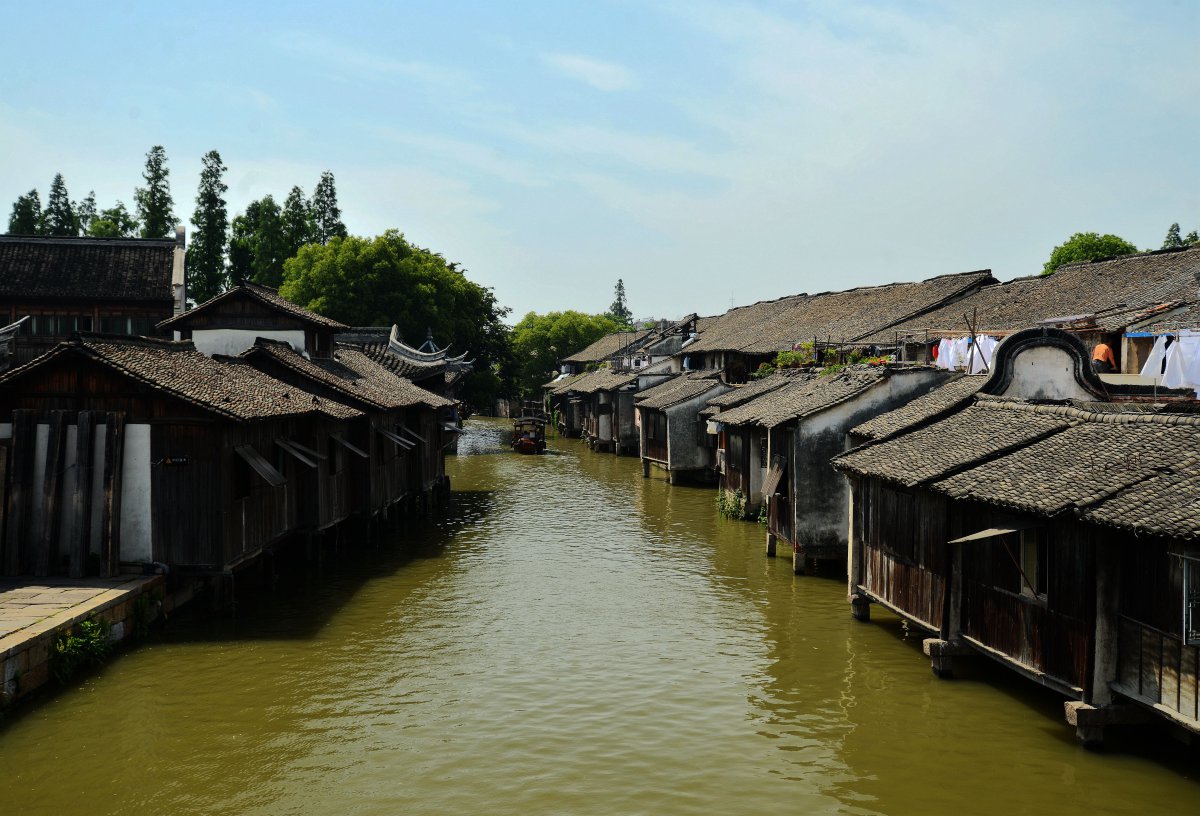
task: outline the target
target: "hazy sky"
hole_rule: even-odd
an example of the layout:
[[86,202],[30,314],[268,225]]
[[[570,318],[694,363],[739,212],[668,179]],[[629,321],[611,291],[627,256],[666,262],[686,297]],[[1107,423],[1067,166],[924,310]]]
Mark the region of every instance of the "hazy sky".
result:
[[60,170],[74,199],[94,188],[101,208],[132,199],[149,146],[166,146],[177,215],[191,216],[202,153],[217,148],[228,166],[230,214],[268,192],[281,200],[294,183],[310,193],[322,169],[334,171],[345,223],[353,234],[374,235],[390,227],[466,266],[470,278],[493,288],[516,320],[527,310],[606,310],[619,277],[637,317],[709,314],[761,299],[990,267],[1002,279],[1036,273],[1052,247],[1076,231],[1115,232],[1142,247],[1158,248],[1171,221],[1200,229],[1200,0],[1169,2],[646,2],[209,3],[187,6],[111,2],[7,4],[0,27],[0,204],[5,226],[12,200],[34,186],[44,195]]

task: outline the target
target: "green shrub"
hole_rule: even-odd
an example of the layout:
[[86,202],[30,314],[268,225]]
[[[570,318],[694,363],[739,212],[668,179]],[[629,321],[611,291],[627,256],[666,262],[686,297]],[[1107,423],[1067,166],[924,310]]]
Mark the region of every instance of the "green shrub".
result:
[[112,650],[112,644],[109,638],[109,626],[107,622],[90,618],[81,622],[75,627],[57,639],[51,667],[55,679],[62,684],[69,682],[81,669],[98,666],[103,663]]

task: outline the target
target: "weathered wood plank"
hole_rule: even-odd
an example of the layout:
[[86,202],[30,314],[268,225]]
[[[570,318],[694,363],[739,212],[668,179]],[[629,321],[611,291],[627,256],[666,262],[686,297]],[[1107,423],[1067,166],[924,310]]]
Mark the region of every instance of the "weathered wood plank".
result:
[[1142,628],[1142,656],[1140,668],[1140,694],[1156,702],[1161,702],[1160,674],[1162,650],[1162,635],[1152,630]]
[[91,519],[94,454],[95,413],[88,411],[78,413],[77,423],[76,454],[76,478],[75,489],[72,499],[72,511],[77,521],[76,536],[71,545],[70,554],[69,573],[71,577],[82,577],[86,571],[91,541]]
[[103,577],[110,577],[119,573],[120,551],[121,488],[123,468],[124,429],[125,417],[120,413],[108,413],[106,420],[106,449],[104,475],[104,502],[101,531],[101,573]]
[[30,491],[36,447],[36,428],[34,412],[27,410],[13,410],[12,465],[7,472],[8,494],[5,559],[2,567],[5,575],[11,576],[20,575],[24,567],[22,555],[25,546],[30,512],[29,505]]
[[1180,651],[1182,643],[1174,638],[1163,636],[1162,641],[1162,654],[1160,674],[1160,692],[1162,704],[1172,709],[1179,710],[1179,671],[1181,656]]
[[40,577],[47,576],[57,565],[58,538],[61,526],[60,501],[61,483],[66,442],[66,411],[51,411],[49,417],[45,471],[40,498],[42,509],[42,528],[37,550],[35,575]]
[[1179,712],[1185,716],[1195,719],[1200,719],[1200,709],[1198,709],[1198,680],[1200,680],[1200,651],[1197,647],[1181,646],[1181,655],[1179,677]]
[[1132,691],[1140,691],[1141,633],[1141,628],[1130,620],[1123,618],[1119,622],[1118,643],[1118,681],[1123,687]]

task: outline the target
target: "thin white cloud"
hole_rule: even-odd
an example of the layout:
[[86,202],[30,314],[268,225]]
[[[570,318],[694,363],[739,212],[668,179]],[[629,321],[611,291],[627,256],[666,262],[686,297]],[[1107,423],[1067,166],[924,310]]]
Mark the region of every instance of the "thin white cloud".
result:
[[598,90],[609,92],[627,90],[636,86],[634,75],[627,69],[619,65],[576,54],[551,53],[542,55],[543,62],[563,75],[581,81]]

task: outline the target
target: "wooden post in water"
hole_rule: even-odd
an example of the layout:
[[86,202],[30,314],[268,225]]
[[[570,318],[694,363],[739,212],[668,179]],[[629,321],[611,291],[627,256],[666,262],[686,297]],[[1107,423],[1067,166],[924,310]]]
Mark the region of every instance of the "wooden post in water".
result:
[[40,499],[42,508],[42,529],[36,557],[35,576],[46,577],[56,565],[61,516],[60,505],[61,481],[65,451],[66,411],[51,411],[49,417],[45,470]]
[[107,413],[106,424],[106,451],[104,473],[104,504],[102,518],[100,550],[101,554],[101,576],[110,578],[119,572],[120,548],[121,488],[123,468],[124,413]]
[[76,455],[76,480],[74,494],[72,498],[73,512],[78,524],[75,540],[71,542],[70,549],[69,576],[73,578],[84,577],[91,544],[92,489],[93,483],[95,413],[88,411],[78,413],[77,424]]

